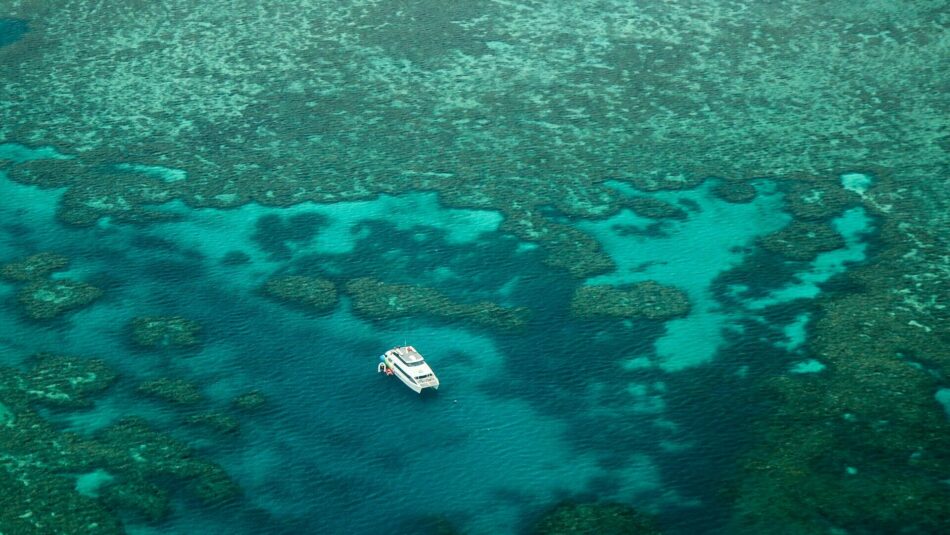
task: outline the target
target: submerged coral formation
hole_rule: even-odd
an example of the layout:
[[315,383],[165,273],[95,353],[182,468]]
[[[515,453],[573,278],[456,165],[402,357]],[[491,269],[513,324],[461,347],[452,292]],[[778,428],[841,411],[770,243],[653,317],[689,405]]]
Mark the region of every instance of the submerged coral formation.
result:
[[[877,185],[863,199],[865,207],[881,219],[880,250],[874,262],[855,268],[846,277],[859,289],[830,295],[817,301],[822,312],[807,343],[808,351],[828,366],[821,374],[794,374],[771,381],[773,415],[762,420],[759,441],[745,456],[730,533],[764,533],[782,525],[784,533],[848,532],[941,533],[950,519],[950,488],[945,481],[950,469],[950,424],[933,396],[950,372],[946,343],[950,336],[945,303],[950,277],[941,237],[934,233],[943,214],[920,206],[922,197],[910,196],[902,183],[883,173]],[[813,211],[798,211],[803,219],[815,216]]]
[[136,520],[156,524],[167,518],[171,513],[171,507],[169,491],[157,485],[141,479],[135,480],[124,480],[110,484],[100,491],[100,501],[111,511],[120,511],[130,515]]
[[124,419],[90,436],[60,431],[40,416],[33,406],[37,403],[74,407],[88,405],[90,396],[105,388],[115,376],[101,361],[56,355],[41,354],[32,359],[33,367],[25,372],[10,368],[0,368],[0,396],[4,413],[0,443],[0,522],[3,533],[82,533],[117,534],[125,532],[122,518],[129,514],[154,522],[162,521],[170,512],[169,495],[183,493],[197,498],[207,504],[218,504],[233,499],[239,490],[221,467],[202,459],[184,444],[152,429],[141,419]]
[[660,535],[660,531],[651,517],[629,506],[615,503],[576,503],[566,502],[558,505],[540,519],[531,532],[537,535]]
[[529,313],[524,307],[506,308],[494,303],[486,301],[471,304],[455,302],[435,289],[418,286],[386,283],[372,278],[357,278],[349,281],[345,286],[346,291],[353,299],[353,308],[355,312],[373,319],[384,319],[407,316],[422,315],[446,319],[468,321],[482,326],[509,328],[522,326],[526,323]]
[[[92,498],[84,496],[75,491],[73,480],[60,476],[55,464],[51,469],[30,459],[30,453],[21,451],[6,453],[0,459],[0,513],[0,523],[5,533],[84,533],[109,535],[125,533],[120,519],[103,504]],[[84,465],[78,464],[69,465],[81,469]]]
[[90,284],[66,278],[50,279],[52,273],[65,269],[69,263],[69,259],[62,255],[50,252],[43,252],[10,262],[0,267],[0,278],[24,284],[17,293],[17,300],[28,317],[35,320],[46,320],[54,318],[72,310],[84,307],[103,296],[102,290]]
[[218,504],[231,499],[239,494],[239,489],[235,483],[220,466],[203,460],[196,456],[192,450],[172,437],[154,430],[141,418],[125,418],[95,435],[96,440],[112,448],[123,448],[120,458],[108,458],[105,467],[120,473],[125,473],[130,480],[160,481],[164,478],[172,479],[205,504]]
[[132,338],[135,344],[144,347],[186,347],[201,344],[200,332],[202,327],[198,322],[179,316],[145,316],[133,318],[131,326]]
[[837,181],[801,180],[784,181],[786,209],[799,221],[825,220],[838,215],[850,206],[859,205],[860,199],[854,193],[844,188]]
[[757,193],[755,188],[747,182],[734,180],[720,180],[711,190],[716,197],[731,203],[748,203],[753,201],[756,197]]
[[33,282],[23,287],[18,293],[18,300],[27,316],[36,320],[45,320],[54,318],[74,309],[81,308],[100,298],[103,294],[102,290],[87,283],[68,279],[53,279]]
[[266,397],[262,392],[256,390],[244,393],[238,396],[232,401],[232,405],[236,408],[245,411],[255,411],[263,407],[266,403]]
[[33,366],[25,376],[26,393],[31,401],[53,406],[77,408],[90,406],[92,402],[88,397],[107,389],[116,379],[116,375],[102,360],[47,353],[40,353],[32,357]]
[[237,419],[230,415],[218,412],[204,412],[188,416],[184,422],[190,425],[204,428],[222,434],[229,434],[236,433],[239,429],[239,423]]
[[655,219],[669,218],[678,219],[684,219],[687,213],[682,209],[662,200],[648,197],[637,197],[629,200],[628,205],[638,216]]
[[[710,174],[740,178],[787,173],[817,173],[839,165],[862,166],[870,153],[881,165],[898,165],[908,153],[888,141],[904,135],[916,151],[939,155],[938,104],[930,93],[911,103],[894,95],[934,85],[932,64],[942,51],[937,41],[913,39],[933,16],[926,6],[908,6],[896,20],[880,9],[870,9],[856,22],[846,10],[796,1],[778,19],[767,5],[748,8],[711,0],[682,6],[584,2],[521,11],[479,3],[441,20],[475,49],[451,47],[415,58],[416,42],[404,42],[428,18],[392,15],[376,6],[354,11],[310,1],[298,4],[300,24],[288,23],[273,33],[268,19],[256,16],[208,33],[203,26],[220,11],[216,3],[176,2],[176,11],[191,14],[170,28],[161,9],[128,11],[108,3],[95,11],[70,2],[43,17],[43,31],[32,36],[31,46],[13,44],[1,52],[17,60],[0,62],[11,81],[3,91],[39,103],[32,108],[0,107],[0,134],[9,139],[41,139],[79,157],[12,165],[10,175],[26,183],[69,187],[61,209],[62,220],[84,224],[104,216],[133,221],[171,215],[145,207],[177,198],[193,206],[231,207],[250,201],[273,205],[366,198],[378,193],[419,189],[438,190],[446,203],[502,210],[513,229],[532,221],[518,236],[542,243],[550,263],[582,278],[611,268],[595,247],[574,247],[585,238],[541,216],[543,206],[555,206],[573,217],[600,217],[616,208],[603,180],[627,180],[643,191],[694,187]],[[99,130],[81,114],[90,101],[114,124],[138,123],[137,128]],[[128,43],[83,38],[91,18],[115,34],[140,36]],[[143,167],[185,170],[181,175],[153,175],[108,164],[133,158]],[[742,202],[753,192],[732,182],[717,187],[725,198]],[[877,20],[888,24],[893,39],[863,38],[862,30],[872,36]],[[568,34],[551,30],[565,17],[583,22]],[[385,19],[387,38],[357,30]],[[109,69],[65,58],[114,58]],[[232,69],[220,69],[211,51],[227,55]],[[61,118],[77,126],[68,130],[47,127]],[[820,141],[822,150],[805,150],[800,140]],[[239,73],[262,72],[250,87]],[[839,82],[831,91],[821,73],[832,73]],[[15,9],[26,19],[36,7],[28,3]],[[898,57],[884,70],[876,68],[880,57]],[[345,83],[357,71],[368,83]],[[295,46],[301,42],[322,42],[318,49]],[[526,121],[509,109],[523,110],[534,119]],[[269,146],[270,151],[245,151],[246,146]],[[180,46],[184,39],[199,39],[199,46]],[[161,76],[139,77],[142,68]],[[69,66],[59,77],[46,74]],[[565,52],[547,55],[548,46]]]
[[659,320],[688,315],[691,308],[687,295],[676,287],[664,286],[654,281],[646,281],[626,286],[596,285],[580,286],[575,292],[570,305],[572,314],[580,318],[599,317],[634,318],[639,317]]
[[813,260],[819,253],[835,250],[845,246],[845,239],[826,222],[800,221],[793,221],[783,229],[759,239],[759,244],[765,249],[784,256],[792,260],[807,261]]
[[182,379],[159,378],[143,382],[138,388],[137,391],[143,394],[176,404],[196,404],[204,399],[198,386],[192,383]]
[[[137,222],[173,216],[155,205],[177,198],[194,207],[232,207],[252,201],[272,206],[360,199],[412,189],[438,191],[445,204],[501,210],[517,234],[542,245],[551,264],[582,278],[611,268],[594,244],[543,214],[550,205],[571,217],[602,217],[617,207],[603,181],[626,180],[642,191],[692,188],[711,175],[739,180],[763,176],[819,176],[842,166],[857,168],[873,163],[920,177],[938,176],[943,160],[942,92],[920,90],[940,86],[944,43],[932,35],[942,7],[939,2],[903,2],[854,8],[843,3],[796,0],[776,6],[707,0],[679,4],[587,0],[519,8],[523,3],[470,2],[451,10],[420,13],[421,4],[398,10],[370,0],[355,8],[314,0],[296,2],[297,16],[275,25],[271,15],[283,5],[279,0],[266,0],[259,9],[246,2],[175,0],[169,8],[183,15],[170,23],[165,5],[131,9],[120,0],[108,0],[93,8],[74,0],[48,11],[40,2],[15,2],[9,16],[44,22],[25,39],[0,49],[0,123],[0,138],[51,144],[73,158],[11,164],[8,175],[25,183],[68,188],[59,211],[62,221],[87,224],[101,217]],[[436,27],[450,33],[437,51],[408,36],[425,35]],[[719,186],[724,198],[743,201],[751,192],[741,186]],[[222,24],[220,12],[241,12],[240,24]],[[126,39],[98,39],[89,27]],[[131,162],[138,167],[117,168],[116,162]],[[564,19],[578,22],[563,32]]]
[[303,307],[309,310],[322,312],[333,309],[338,301],[336,286],[332,281],[320,278],[298,275],[291,275],[271,278],[265,284],[263,288],[266,295],[287,303]]
[[[942,532],[950,513],[948,424],[932,393],[949,374],[947,340],[946,99],[946,6],[940,1],[855,2],[798,0],[784,2],[579,0],[572,2],[456,2],[444,10],[424,3],[296,1],[293,16],[275,16],[287,7],[283,0],[227,0],[147,2],[9,1],[4,15],[37,22],[32,31],[0,48],[0,139],[57,147],[63,157],[2,163],[5,175],[25,185],[65,189],[56,216],[66,224],[143,223],[175,219],[181,206],[229,208],[252,202],[272,206],[360,199],[412,190],[435,191],[444,205],[496,210],[505,216],[501,231],[540,245],[544,263],[582,279],[616,268],[595,239],[571,225],[579,219],[605,217],[623,207],[605,181],[629,182],[643,192],[692,188],[710,176],[730,177],[712,189],[723,200],[746,203],[754,194],[750,178],[779,176],[792,225],[758,244],[791,259],[808,259],[838,242],[822,225],[852,205],[861,205],[882,223],[876,259],[840,281],[859,287],[822,299],[807,350],[829,366],[824,372],[775,380],[773,415],[762,422],[761,440],[747,456],[729,533]],[[0,525],[12,532],[118,532],[122,525],[101,503],[140,509],[145,518],[160,518],[169,508],[163,485],[172,480],[207,498],[233,495],[234,487],[215,466],[196,461],[193,452],[131,419],[92,439],[56,432],[32,411],[23,373],[2,370],[0,446]],[[375,318],[422,314],[492,325],[518,325],[524,315],[492,303],[458,304],[435,290],[357,278],[346,285],[358,313]],[[666,317],[689,306],[657,289],[581,288],[571,308],[578,316]],[[35,277],[15,265],[3,276],[25,284],[17,297],[31,318],[51,318],[96,299],[102,291],[82,282]],[[71,476],[100,469],[116,475],[97,499],[74,492]],[[569,528],[601,517],[626,519],[625,513],[581,506],[554,517]],[[854,189],[839,187],[837,170],[872,169],[878,182]],[[300,296],[291,284],[282,300],[330,308],[324,293]],[[188,399],[188,388],[157,384],[154,391]],[[72,395],[64,384],[52,382],[50,393]]]
[[65,255],[49,252],[42,252],[0,266],[0,278],[18,282],[33,281],[46,278],[55,271],[59,271],[68,267],[69,260]]

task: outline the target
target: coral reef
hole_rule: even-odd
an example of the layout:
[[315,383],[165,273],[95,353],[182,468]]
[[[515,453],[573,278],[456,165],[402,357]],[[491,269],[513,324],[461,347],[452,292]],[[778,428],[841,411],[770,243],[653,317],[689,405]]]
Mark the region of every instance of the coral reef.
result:
[[17,299],[24,313],[30,318],[36,320],[49,320],[72,310],[86,306],[101,297],[103,293],[100,289],[87,283],[64,278],[58,279],[50,279],[51,273],[67,268],[70,260],[62,255],[49,252],[43,252],[2,265],[0,269],[0,278],[24,284],[18,291]]
[[639,216],[654,219],[662,219],[666,218],[679,219],[684,219],[687,215],[683,209],[661,200],[648,197],[638,197],[630,199],[628,203],[631,209]]
[[614,262],[602,249],[601,245],[591,236],[565,224],[555,223],[534,212],[520,211],[507,217],[500,226],[500,230],[510,233],[526,241],[539,243],[545,252],[543,262],[549,266],[564,269],[577,278],[582,278],[608,272],[615,268]]
[[112,511],[130,512],[139,520],[151,523],[157,523],[168,517],[171,512],[170,498],[168,491],[150,482],[140,479],[136,479],[108,485],[102,492],[101,501]]
[[604,317],[628,318],[639,317],[661,320],[687,315],[691,307],[687,295],[675,287],[663,286],[653,280],[622,286],[598,285],[580,286],[575,292],[570,305],[572,314],[579,318]]
[[559,504],[540,519],[531,532],[537,535],[657,535],[661,533],[652,518],[627,505],[612,503],[572,503],[568,502]]
[[[75,184],[62,195],[57,212],[57,218],[63,225],[88,226],[103,218],[108,217],[117,222],[130,223],[144,223],[176,220],[181,216],[173,212],[158,210],[148,206],[166,202],[174,198],[167,189],[155,187],[135,174],[117,171],[114,164],[96,163],[88,164],[77,158],[58,158],[33,160],[18,163],[10,168],[6,173],[17,181],[42,187],[61,187],[64,181]],[[122,161],[121,157],[114,161]]]
[[235,417],[219,412],[205,412],[189,416],[185,419],[185,423],[194,426],[205,428],[221,434],[229,434],[236,433],[239,429],[240,425]]
[[54,318],[74,309],[81,308],[100,298],[104,294],[99,288],[83,282],[65,279],[35,281],[25,286],[18,293],[18,300],[27,316],[35,320],[46,320]]
[[731,203],[748,203],[753,201],[757,194],[755,188],[747,182],[732,180],[720,180],[711,190],[713,194],[718,198]]
[[[663,2],[599,1],[512,3],[461,2],[458,10],[433,10],[424,16],[383,3],[294,2],[295,17],[273,17],[285,2],[265,0],[248,9],[232,1],[90,2],[67,0],[51,8],[43,1],[11,1],[4,16],[42,22],[19,41],[0,48],[0,138],[53,145],[74,158],[5,164],[11,179],[45,188],[66,188],[57,216],[65,223],[89,225],[106,216],[114,221],[145,222],[176,217],[150,206],[177,199],[192,207],[228,208],[252,201],[271,206],[359,199],[414,189],[437,191],[445,204],[495,209],[506,215],[502,230],[541,245],[545,263],[581,278],[613,269],[593,238],[544,215],[543,207],[555,206],[572,217],[599,217],[617,207],[599,185],[609,178],[628,181],[644,191],[693,187],[705,176],[756,177],[792,176],[785,190],[788,209],[799,222],[824,220],[859,202],[883,219],[880,257],[851,276],[864,290],[826,300],[810,349],[830,365],[826,373],[774,384],[778,401],[789,405],[763,430],[764,438],[740,487],[734,533],[869,531],[937,533],[947,519],[946,423],[932,397],[934,377],[947,377],[950,365],[936,349],[946,347],[946,218],[920,214],[946,214],[946,109],[944,59],[944,3],[899,0],[855,6],[843,1],[729,2],[718,0]],[[49,508],[0,507],[0,524],[15,532],[37,531],[36,522],[83,521],[57,530],[73,534],[88,523],[106,527],[90,500],[75,500],[53,482],[10,491],[10,497],[57,500],[76,515],[51,521]],[[845,191],[828,178],[840,169],[875,167],[879,182],[865,194]],[[187,178],[172,181],[114,169],[122,161],[183,169]],[[436,26],[455,33],[438,48],[420,47],[418,37]],[[222,24],[222,13],[240,18],[241,24]],[[845,432],[854,418],[860,441]],[[846,455],[865,464],[841,466]],[[168,10],[182,15],[169,23]]]
[[53,188],[62,186],[64,178],[78,174],[83,167],[79,159],[69,158],[71,159],[36,159],[16,163],[15,166],[10,166],[7,172],[16,174],[16,181],[26,184],[46,188]]
[[332,281],[320,278],[298,275],[291,275],[272,278],[265,283],[263,290],[269,296],[289,304],[300,306],[309,310],[321,312],[335,308],[338,298],[336,287]]
[[[934,393],[950,374],[950,361],[945,350],[950,331],[946,308],[950,271],[940,237],[933,232],[947,211],[926,206],[928,195],[908,195],[905,182],[879,172],[879,182],[863,199],[864,206],[881,220],[879,251],[873,263],[854,268],[845,277],[852,282],[851,290],[829,295],[817,301],[821,312],[806,347],[810,353],[829,366],[822,374],[802,374],[774,379],[768,386],[772,396],[772,415],[760,422],[760,440],[745,456],[737,485],[734,515],[728,533],[764,533],[783,525],[783,533],[850,532],[936,533],[944,531],[950,516],[950,490],[945,481],[950,469],[950,423],[934,398]],[[804,219],[827,214],[802,211]]]
[[175,480],[205,504],[218,504],[233,498],[239,493],[239,489],[221,467],[196,457],[191,449],[169,436],[154,430],[143,420],[138,418],[125,418],[96,435],[95,439],[111,449],[122,449],[122,455],[117,458],[107,457],[105,467],[126,476],[129,480],[149,480],[167,477]]
[[856,194],[841,187],[838,183],[831,181],[805,180],[784,181],[786,209],[799,221],[816,220],[825,220],[838,215],[850,206],[859,204],[860,200]]
[[107,389],[116,379],[116,375],[102,360],[47,353],[41,353],[32,356],[33,366],[25,376],[26,393],[31,401],[52,406],[78,408],[90,406],[93,402],[88,397]]
[[686,190],[696,188],[704,182],[705,178],[695,174],[685,175],[681,174],[669,175],[642,175],[636,174],[626,179],[641,191],[651,192],[668,190],[673,191]]
[[144,347],[185,347],[198,345],[202,342],[200,337],[201,325],[195,321],[179,316],[146,316],[134,318],[131,323],[132,339],[136,345]]
[[[152,429],[139,419],[124,419],[89,437],[58,430],[39,415],[32,405],[85,406],[89,397],[105,388],[115,375],[100,361],[57,355],[41,354],[31,358],[32,368],[25,371],[0,367],[0,393],[6,414],[0,437],[0,524],[4,533],[85,533],[116,534],[125,532],[121,517],[128,513],[152,522],[162,521],[170,511],[168,493],[184,491],[208,504],[218,504],[234,498],[238,492],[236,485],[219,466],[202,459],[185,445]],[[77,486],[77,475],[107,475],[95,484],[94,492],[85,492]]]
[[266,397],[262,392],[255,390],[237,396],[231,403],[234,407],[243,411],[256,411],[263,407],[266,403]]
[[[727,176],[736,181],[719,187],[724,199],[745,200],[751,192],[740,183],[754,177],[827,176],[828,170],[872,164],[901,170],[910,160],[919,176],[939,176],[944,160],[941,92],[921,89],[939,87],[945,46],[932,25],[941,14],[939,3],[900,1],[895,6],[873,5],[856,14],[839,2],[789,1],[778,16],[775,5],[702,0],[687,3],[577,2],[520,9],[485,3],[418,17],[411,9],[389,12],[373,1],[358,9],[310,0],[295,3],[299,16],[275,25],[269,14],[282,3],[269,0],[257,11],[222,1],[172,3],[181,20],[171,26],[161,5],[133,10],[118,0],[108,0],[92,8],[74,0],[51,12],[40,2],[17,2],[9,8],[11,18],[45,21],[19,42],[0,48],[0,138],[53,145],[72,158],[9,164],[12,179],[45,187],[67,187],[58,217],[65,222],[88,225],[100,217],[139,222],[174,216],[148,206],[178,199],[191,206],[228,208],[252,201],[271,206],[373,198],[375,194],[422,190],[437,191],[445,204],[499,210],[513,228],[531,222],[519,237],[539,242],[551,264],[581,278],[609,270],[611,264],[579,236],[543,215],[543,207],[554,206],[571,217],[600,217],[616,208],[615,198],[601,187],[605,180],[628,181],[643,191],[696,187],[706,176]],[[452,28],[453,36],[437,52],[407,38],[436,28]],[[181,178],[116,168],[115,161],[183,170]],[[240,12],[242,24],[218,24],[217,31],[207,31],[225,7]],[[129,39],[106,40],[90,37],[91,26]],[[578,21],[569,32],[562,31],[564,20]],[[27,110],[13,103],[34,102]]]
[[613,259],[603,251],[600,243],[587,234],[573,228],[556,224],[549,224],[545,229],[551,232],[538,241],[546,252],[542,260],[546,265],[565,270],[576,278],[581,279],[612,271],[616,267]]
[[20,463],[30,463],[28,454],[19,455],[4,453],[0,458],[0,523],[4,533],[18,534],[45,533],[53,534],[82,533],[109,535],[125,533],[120,519],[102,504],[76,492],[72,481],[43,466],[24,466]]
[[510,328],[519,327],[526,323],[529,312],[524,307],[506,308],[494,303],[483,301],[471,304],[456,303],[435,289],[418,286],[385,283],[374,278],[358,278],[348,281],[344,289],[353,299],[353,308],[355,312],[372,319],[385,319],[417,315],[424,315],[444,319],[465,321],[488,327]]
[[758,242],[760,246],[767,250],[784,256],[792,260],[805,261],[813,260],[819,253],[835,250],[845,246],[845,239],[826,222],[800,221],[793,221],[784,228],[776,232],[763,237]]
[[143,394],[176,404],[186,404],[184,405],[196,404],[204,399],[198,386],[182,379],[160,378],[144,382],[138,387],[137,391]]
[[42,252],[0,266],[0,278],[12,281],[21,282],[33,281],[46,278],[54,272],[65,269],[69,263],[69,259],[62,255],[50,252]]

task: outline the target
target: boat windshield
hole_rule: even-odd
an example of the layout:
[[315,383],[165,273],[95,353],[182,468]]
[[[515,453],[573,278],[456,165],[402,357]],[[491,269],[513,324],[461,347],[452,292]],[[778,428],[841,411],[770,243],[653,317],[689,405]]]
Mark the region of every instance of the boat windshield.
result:
[[409,367],[419,366],[425,363],[424,359],[421,358],[421,356],[405,355],[396,353],[399,358],[399,360]]

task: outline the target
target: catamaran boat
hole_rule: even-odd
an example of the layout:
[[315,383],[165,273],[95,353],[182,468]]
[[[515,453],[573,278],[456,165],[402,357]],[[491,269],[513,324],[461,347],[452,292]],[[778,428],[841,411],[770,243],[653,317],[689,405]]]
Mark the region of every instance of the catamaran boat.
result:
[[393,347],[380,356],[380,362],[378,366],[378,372],[396,376],[411,389],[417,393],[421,393],[425,389],[437,390],[440,384],[438,379],[421,354],[412,346]]

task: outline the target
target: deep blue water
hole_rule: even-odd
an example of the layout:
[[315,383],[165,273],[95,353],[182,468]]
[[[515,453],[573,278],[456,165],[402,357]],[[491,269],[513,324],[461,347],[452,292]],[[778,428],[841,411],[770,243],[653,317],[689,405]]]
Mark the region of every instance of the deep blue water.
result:
[[29,29],[27,21],[18,19],[8,19],[0,18],[0,47],[8,45],[20,39]]
[[[619,229],[655,223],[624,211],[607,220],[576,223],[599,238],[618,264],[617,272],[582,282],[542,266],[538,250],[498,231],[498,213],[442,209],[433,194],[412,192],[365,202],[299,206],[283,210],[250,205],[232,210],[190,210],[175,202],[166,207],[183,214],[183,221],[139,227],[105,223],[86,229],[65,228],[54,221],[59,192],[18,185],[0,175],[0,259],[7,260],[50,249],[74,259],[65,275],[94,283],[107,291],[104,299],[48,326],[24,321],[15,310],[12,285],[0,282],[0,355],[5,364],[16,364],[32,351],[60,349],[107,359],[128,381],[161,376],[185,377],[200,384],[212,407],[226,409],[233,396],[258,388],[270,398],[266,412],[243,417],[240,435],[215,441],[178,426],[176,409],[136,396],[132,388],[115,387],[88,412],[50,415],[66,428],[88,434],[129,413],[142,415],[226,467],[246,492],[239,502],[211,511],[182,501],[167,526],[131,526],[138,533],[181,532],[294,533],[304,532],[403,533],[422,519],[443,516],[468,534],[521,531],[543,510],[563,498],[593,497],[630,503],[657,513],[670,534],[713,531],[724,513],[717,494],[749,432],[744,423],[765,407],[746,393],[749,382],[788,372],[800,360],[810,301],[826,279],[862,258],[869,221],[858,212],[846,214],[836,222],[849,245],[815,261],[743,278],[743,289],[727,276],[749,254],[765,254],[750,247],[755,238],[787,223],[775,184],[761,182],[756,202],[735,206],[711,197],[708,187],[656,196],[693,205],[687,220],[662,222],[662,233],[629,235]],[[257,288],[272,274],[291,272],[337,277],[376,276],[389,281],[433,286],[460,300],[486,299],[533,308],[534,318],[524,331],[496,331],[420,317],[377,323],[354,317],[346,301],[330,315],[300,313],[261,297]],[[579,321],[568,316],[568,301],[578,284],[635,282],[650,279],[685,289],[694,305],[689,317],[668,322],[641,320]],[[132,317],[149,314],[179,314],[203,323],[206,341],[199,351],[143,351],[130,346],[126,328]],[[436,395],[421,397],[375,373],[377,354],[406,340],[423,351],[444,384]],[[251,262],[235,266],[221,262],[233,250],[247,254]],[[418,215],[397,225],[384,216],[395,210]],[[7,144],[6,155],[28,153]]]

